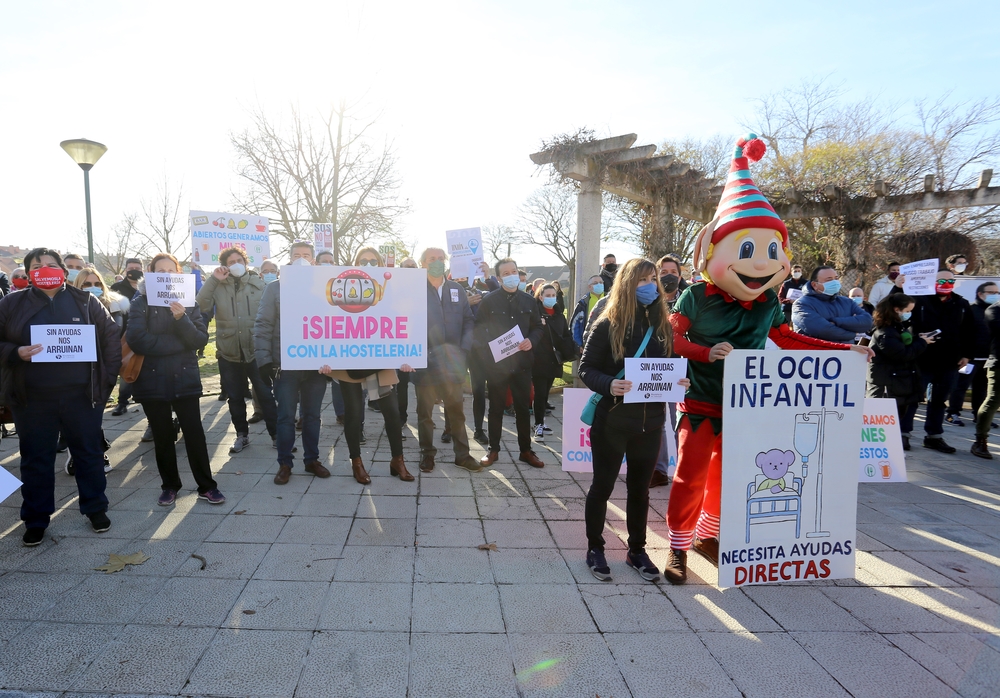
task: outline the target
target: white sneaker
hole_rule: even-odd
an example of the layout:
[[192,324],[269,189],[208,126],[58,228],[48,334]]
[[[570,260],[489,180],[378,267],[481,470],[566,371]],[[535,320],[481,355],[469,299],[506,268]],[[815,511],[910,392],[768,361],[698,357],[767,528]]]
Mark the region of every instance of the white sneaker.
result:
[[535,439],[538,443],[544,441],[544,425],[538,424],[535,429]]
[[113,467],[107,455],[105,453],[104,458],[104,472],[109,473],[112,471]]
[[236,438],[233,445],[229,450],[229,454],[233,454],[241,452],[244,448],[248,446],[250,442],[248,434],[237,434]]
[[553,430],[549,427],[547,425],[543,425],[543,429],[545,433],[549,434],[552,433]]

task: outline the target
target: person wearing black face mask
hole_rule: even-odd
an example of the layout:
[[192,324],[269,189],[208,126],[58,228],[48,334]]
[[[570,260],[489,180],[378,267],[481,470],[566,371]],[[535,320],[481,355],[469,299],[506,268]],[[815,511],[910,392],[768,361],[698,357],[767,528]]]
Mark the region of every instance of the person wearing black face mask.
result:
[[124,279],[112,285],[109,289],[131,300],[136,294],[139,282],[143,277],[143,268],[142,261],[137,258],[130,258],[126,260]]
[[609,294],[614,282],[618,267],[615,254],[609,254],[604,257],[600,276],[603,278],[605,294]]

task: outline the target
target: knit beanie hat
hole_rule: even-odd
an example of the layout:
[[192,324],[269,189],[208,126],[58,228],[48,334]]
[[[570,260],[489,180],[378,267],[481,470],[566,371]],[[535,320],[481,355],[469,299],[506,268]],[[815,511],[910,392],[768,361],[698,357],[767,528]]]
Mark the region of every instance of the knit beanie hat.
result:
[[788,234],[786,226],[754,183],[749,172],[749,162],[758,162],[766,152],[766,144],[754,134],[749,133],[737,141],[731,166],[716,214],[718,221],[710,239],[713,244],[734,232],[750,228],[762,228],[775,230],[781,234],[784,248],[788,248]]

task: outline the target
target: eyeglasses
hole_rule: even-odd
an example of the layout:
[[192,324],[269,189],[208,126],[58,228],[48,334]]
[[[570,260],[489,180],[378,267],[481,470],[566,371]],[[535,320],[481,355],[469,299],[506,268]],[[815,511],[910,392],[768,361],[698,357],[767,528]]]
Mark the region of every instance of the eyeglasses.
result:
[[370,259],[368,260],[363,260],[358,263],[358,266],[365,266],[378,267],[379,265],[378,261]]
[[956,281],[957,280],[951,279],[937,279],[937,284],[942,285],[948,285],[952,286],[955,285]]

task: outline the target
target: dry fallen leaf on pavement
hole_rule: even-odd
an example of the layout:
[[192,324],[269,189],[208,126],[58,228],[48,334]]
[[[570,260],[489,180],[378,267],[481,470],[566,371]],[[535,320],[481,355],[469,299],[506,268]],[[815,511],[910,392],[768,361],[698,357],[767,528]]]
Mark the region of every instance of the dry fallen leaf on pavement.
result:
[[101,566],[93,569],[98,571],[102,571],[109,574],[123,570],[126,565],[137,565],[142,564],[150,558],[141,551],[128,555],[124,555],[110,554],[106,565]]
[[481,544],[476,547],[480,550],[489,551],[497,551],[498,549],[495,543],[490,543],[486,544]]

